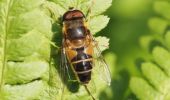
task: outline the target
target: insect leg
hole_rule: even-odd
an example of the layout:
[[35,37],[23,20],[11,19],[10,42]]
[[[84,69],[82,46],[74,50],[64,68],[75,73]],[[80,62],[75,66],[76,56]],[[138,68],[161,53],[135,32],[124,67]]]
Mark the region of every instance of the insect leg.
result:
[[94,100],[96,100],[92,94],[91,93],[87,86],[88,85],[84,85],[85,88],[88,93],[92,98]]

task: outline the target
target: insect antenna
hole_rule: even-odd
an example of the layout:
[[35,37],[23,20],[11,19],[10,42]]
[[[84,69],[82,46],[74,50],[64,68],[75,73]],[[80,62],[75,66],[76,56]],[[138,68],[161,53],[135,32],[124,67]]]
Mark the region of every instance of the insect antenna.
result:
[[94,100],[96,100],[91,93],[88,88],[87,85],[84,85],[85,88],[88,93],[92,98]]

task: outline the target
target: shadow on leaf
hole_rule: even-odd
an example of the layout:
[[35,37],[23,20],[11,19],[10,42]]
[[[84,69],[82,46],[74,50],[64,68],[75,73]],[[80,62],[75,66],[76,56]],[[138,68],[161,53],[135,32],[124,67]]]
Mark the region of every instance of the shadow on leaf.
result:
[[[70,65],[68,63],[68,73],[67,70],[65,67],[66,66],[60,66],[61,60],[62,59],[61,54],[61,50],[60,48],[57,50],[58,49],[53,46],[51,46],[51,59],[53,59],[55,68],[59,74],[60,79],[62,80],[62,84],[64,84],[64,86],[59,88],[64,88],[66,86],[69,91],[73,93],[78,92],[79,86],[79,85],[78,81],[74,81],[76,80],[76,78],[72,70],[71,69]],[[54,23],[52,29],[53,33],[56,33],[53,35],[52,42],[56,45],[60,47],[61,47],[62,41],[62,30],[61,32],[62,28],[61,25]],[[68,75],[69,73],[69,75],[71,79],[69,79]]]

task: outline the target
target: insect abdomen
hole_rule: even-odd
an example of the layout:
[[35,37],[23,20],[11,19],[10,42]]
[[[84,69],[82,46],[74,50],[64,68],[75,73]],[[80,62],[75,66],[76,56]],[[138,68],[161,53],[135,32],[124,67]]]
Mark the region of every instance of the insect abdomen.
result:
[[73,65],[79,79],[79,80],[82,84],[86,84],[91,80],[91,76],[92,62],[90,61],[81,61],[83,62],[76,63]]
[[92,63],[92,56],[88,55],[83,52],[85,50],[77,50],[78,53],[77,56],[72,59],[72,63],[74,70],[76,73],[80,82],[80,83],[85,84],[89,83],[90,79],[91,81],[91,77]]

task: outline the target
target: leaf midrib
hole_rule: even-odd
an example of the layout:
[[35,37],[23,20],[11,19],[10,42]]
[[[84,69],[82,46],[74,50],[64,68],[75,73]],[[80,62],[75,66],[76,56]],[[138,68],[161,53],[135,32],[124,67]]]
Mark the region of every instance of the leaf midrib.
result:
[[4,83],[3,81],[5,68],[6,66],[6,52],[7,54],[6,50],[7,46],[6,47],[7,43],[7,38],[8,30],[9,16],[10,6],[13,0],[9,0],[5,2],[7,2],[7,5],[5,6],[7,6],[5,10],[6,14],[5,12],[5,22],[4,26],[5,24],[5,29],[3,39],[4,37],[3,41],[4,39],[3,44],[3,53],[2,66],[1,78],[0,83],[0,90],[1,90]]

